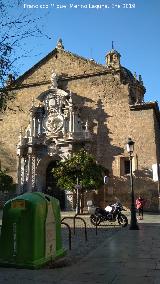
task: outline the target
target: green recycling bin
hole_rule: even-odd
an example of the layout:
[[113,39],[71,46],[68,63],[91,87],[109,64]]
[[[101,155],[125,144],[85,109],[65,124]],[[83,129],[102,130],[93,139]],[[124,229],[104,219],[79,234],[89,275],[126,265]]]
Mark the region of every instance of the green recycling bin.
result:
[[3,211],[2,225],[0,239],[0,265],[31,268],[38,268],[51,260],[52,260],[65,255],[65,250],[62,246],[61,229],[61,222],[59,201],[53,197],[39,192],[32,193],[26,193],[8,201],[5,205]]

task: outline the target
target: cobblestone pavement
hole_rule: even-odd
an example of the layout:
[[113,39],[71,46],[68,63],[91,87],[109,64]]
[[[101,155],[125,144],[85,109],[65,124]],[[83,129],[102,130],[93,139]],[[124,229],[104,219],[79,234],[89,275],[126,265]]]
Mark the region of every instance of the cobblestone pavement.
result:
[[[74,263],[76,262],[86,255],[95,248],[108,237],[112,234],[115,234],[118,230],[123,229],[117,224],[119,223],[106,223],[105,225],[99,226],[97,228],[97,232],[95,226],[91,224],[89,217],[89,215],[79,215],[79,217],[83,219],[86,223],[87,233],[87,240],[86,242],[85,233],[85,229],[84,224],[82,220],[76,219],[75,225],[75,233],[73,227],[73,222],[74,221],[69,218],[75,216],[75,212],[62,212],[61,217],[61,218],[65,218],[64,222],[68,224],[70,226],[71,230],[71,251],[69,248],[69,235],[68,228],[64,225],[62,223],[61,229],[62,227],[62,237],[63,245],[67,250],[68,251],[67,255],[67,259],[69,263]],[[2,212],[1,210],[0,217],[0,224],[1,226],[1,222]]]
[[[84,231],[82,228],[82,222],[77,221],[76,228],[77,226],[76,233],[72,240],[72,249],[67,256],[67,262],[60,263],[59,267],[49,266],[36,270],[8,268],[0,267],[0,283],[5,284],[69,284],[143,284],[160,284],[160,231],[160,215],[156,214],[145,214],[144,220],[138,222],[140,230],[129,230],[129,226],[126,228],[121,228],[117,226],[98,227],[98,233],[96,236],[95,228],[90,224],[88,216],[84,216],[87,223],[88,231],[88,240],[86,243],[84,236]],[[64,226],[62,229],[62,234],[64,241],[64,245],[68,247],[68,235],[67,230]],[[68,220],[70,224],[72,226],[71,220]]]
[[[78,217],[84,218],[87,228],[87,242],[85,236],[84,223],[80,220],[76,219],[76,224],[75,235],[73,228],[73,220],[69,219],[68,218],[64,220],[71,228],[72,241],[71,242],[71,250],[69,250],[69,245],[68,230],[65,225],[62,225],[62,235],[63,245],[67,250],[67,256],[61,261],[57,263],[48,265],[46,267],[39,270],[18,269],[14,268],[6,268],[0,267],[0,283],[6,283],[11,284],[15,282],[16,284],[43,283],[59,283],[63,273],[65,272],[65,268],[70,267],[75,264],[77,264],[81,261],[91,252],[112,235],[116,234],[119,230],[123,229],[117,224],[110,224],[103,226],[98,226],[96,234],[96,228],[91,223],[89,219],[89,215],[82,215]],[[73,212],[62,212],[61,217],[72,217],[76,214]],[[51,276],[48,275],[53,274],[53,282]]]
[[[89,215],[78,215],[86,222],[87,232],[87,242],[85,239],[85,235],[84,224],[82,220],[80,220],[76,219],[75,226],[76,224],[75,235],[74,233],[73,224],[73,220],[67,218],[63,221],[70,225],[72,234],[71,250],[69,250],[68,234],[68,230],[63,224],[62,227],[62,235],[63,243],[66,248],[68,248],[68,252],[67,257],[68,261],[74,263],[78,261],[85,256],[91,251],[93,250],[105,240],[105,239],[114,234],[119,230],[121,229],[125,229],[126,228],[121,228],[118,224],[118,222],[114,223],[106,223],[102,225],[97,227],[97,233],[95,226],[91,224],[89,217]],[[72,213],[68,214],[66,211],[66,213],[62,213],[62,218],[65,217],[71,217],[75,215],[76,214]]]

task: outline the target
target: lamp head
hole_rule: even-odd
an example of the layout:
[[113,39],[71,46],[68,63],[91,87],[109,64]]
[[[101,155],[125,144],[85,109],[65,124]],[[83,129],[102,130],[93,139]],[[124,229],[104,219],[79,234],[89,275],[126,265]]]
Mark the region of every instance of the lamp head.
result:
[[132,152],[133,154],[134,148],[134,144],[135,142],[131,140],[133,139],[129,138],[128,137],[127,148],[127,152],[131,154]]

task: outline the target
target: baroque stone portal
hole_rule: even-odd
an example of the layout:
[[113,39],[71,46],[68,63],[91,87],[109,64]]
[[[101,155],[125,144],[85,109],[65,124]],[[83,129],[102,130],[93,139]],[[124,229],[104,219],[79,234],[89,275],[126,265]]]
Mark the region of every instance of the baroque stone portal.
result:
[[65,157],[69,157],[74,152],[90,141],[90,133],[88,129],[88,122],[84,125],[81,120],[80,115],[79,108],[73,103],[72,94],[58,88],[57,77],[55,73],[53,73],[51,79],[51,88],[45,92],[39,95],[38,99],[40,102],[39,106],[35,106],[34,101],[30,110],[30,122],[23,136],[21,130],[19,142],[17,146],[18,164],[18,194],[26,192],[41,191],[46,192],[46,169],[51,162],[64,159]]

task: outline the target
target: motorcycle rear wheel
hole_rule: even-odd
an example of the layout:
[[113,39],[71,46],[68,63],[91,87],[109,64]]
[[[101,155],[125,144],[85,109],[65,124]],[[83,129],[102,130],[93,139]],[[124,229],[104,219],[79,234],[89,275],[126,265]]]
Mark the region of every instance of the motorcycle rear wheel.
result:
[[97,225],[98,226],[100,224],[101,220],[99,216],[95,215],[92,214],[90,217],[91,224],[92,223],[95,227]]
[[123,226],[121,227],[126,227],[128,224],[128,218],[123,214],[122,214],[118,216],[118,221],[119,225]]

